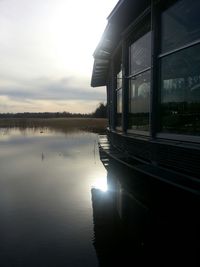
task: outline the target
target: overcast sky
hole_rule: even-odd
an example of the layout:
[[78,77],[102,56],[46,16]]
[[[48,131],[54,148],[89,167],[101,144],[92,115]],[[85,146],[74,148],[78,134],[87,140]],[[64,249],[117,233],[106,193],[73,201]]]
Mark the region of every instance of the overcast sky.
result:
[[93,59],[92,55],[100,39],[107,22],[106,19],[109,14],[117,2],[117,0],[0,0],[0,112],[23,112],[27,111],[31,112],[56,111],[83,112],[90,112],[94,110],[99,102],[104,102],[106,99],[105,88],[90,88],[90,82],[93,63]]

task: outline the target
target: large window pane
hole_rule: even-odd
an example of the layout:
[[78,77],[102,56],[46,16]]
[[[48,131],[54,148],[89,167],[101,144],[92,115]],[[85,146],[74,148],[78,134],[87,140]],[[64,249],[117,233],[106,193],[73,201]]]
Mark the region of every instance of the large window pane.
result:
[[161,48],[162,52],[166,52],[174,49],[196,40],[196,39],[200,38],[200,21],[199,17],[200,7],[200,0],[194,0],[191,1],[187,0],[180,0],[173,5],[162,13],[161,20],[161,27],[162,33]]
[[151,33],[149,32],[147,33],[136,41],[130,46],[130,74],[134,74],[139,72],[151,66]]
[[132,79],[130,80],[129,95],[129,129],[144,131],[148,131],[149,129],[149,112],[150,90],[150,71],[148,71],[144,73],[136,76]]
[[200,135],[200,45],[197,45],[190,48],[185,49],[169,56],[165,57],[161,60],[161,129],[163,132],[167,132],[179,134],[185,134]]

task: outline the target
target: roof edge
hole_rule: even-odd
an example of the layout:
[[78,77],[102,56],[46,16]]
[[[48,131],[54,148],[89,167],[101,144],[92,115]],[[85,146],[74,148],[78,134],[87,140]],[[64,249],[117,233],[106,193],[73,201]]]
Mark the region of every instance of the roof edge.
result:
[[111,19],[113,16],[119,9],[124,2],[126,0],[119,0],[111,12],[107,18],[108,21],[111,20]]

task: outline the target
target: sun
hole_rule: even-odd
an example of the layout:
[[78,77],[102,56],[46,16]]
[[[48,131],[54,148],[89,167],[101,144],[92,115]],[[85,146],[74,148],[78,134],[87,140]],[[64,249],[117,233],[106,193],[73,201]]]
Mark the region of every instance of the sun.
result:
[[112,0],[108,1],[104,0],[100,1],[89,0],[81,1],[75,1],[57,0],[56,5],[52,5],[52,9],[46,22],[47,36],[46,34],[48,46],[46,49],[52,52],[55,64],[67,71],[82,75],[91,73],[93,62],[92,54],[98,42],[107,22],[105,18],[109,13],[109,12],[117,1]]

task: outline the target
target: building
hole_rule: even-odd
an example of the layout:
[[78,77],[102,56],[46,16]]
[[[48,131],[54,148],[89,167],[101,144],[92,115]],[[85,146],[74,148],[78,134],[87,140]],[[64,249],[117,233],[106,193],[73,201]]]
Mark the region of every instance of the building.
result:
[[108,17],[108,24],[94,53],[94,64],[91,82],[91,87],[106,86],[107,90],[107,95],[109,126],[107,136],[102,139],[101,149],[110,157],[114,158],[121,163],[137,171],[149,176],[163,184],[167,184],[188,193],[200,197],[200,182],[199,178],[200,170],[200,18],[199,14],[200,6],[200,0],[120,0]]

